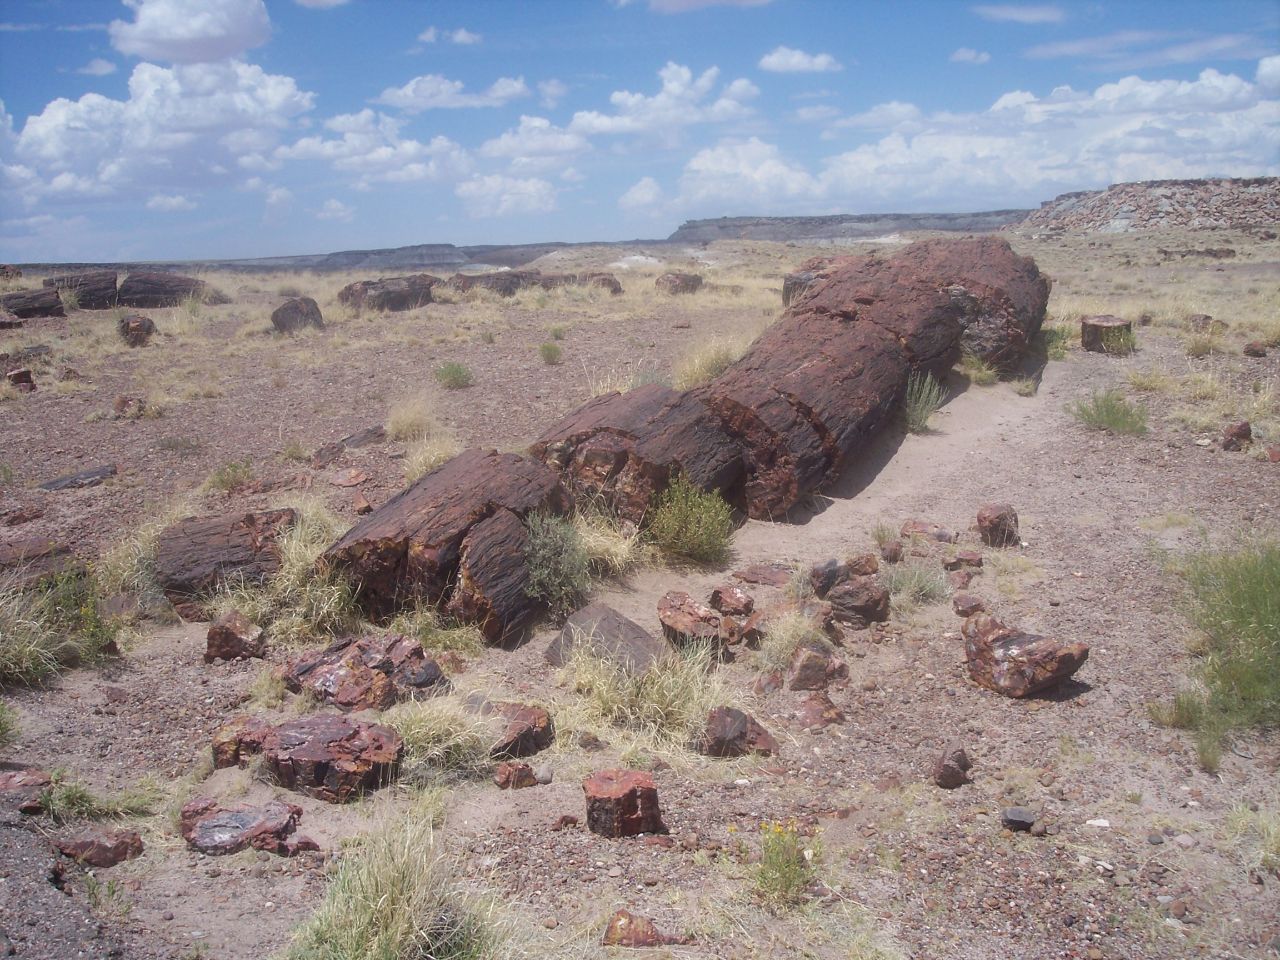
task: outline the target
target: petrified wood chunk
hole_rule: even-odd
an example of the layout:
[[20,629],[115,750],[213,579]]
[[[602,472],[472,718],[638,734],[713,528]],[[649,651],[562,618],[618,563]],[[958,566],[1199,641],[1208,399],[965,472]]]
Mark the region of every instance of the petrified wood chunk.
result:
[[229,660],[240,658],[263,658],[266,648],[263,629],[251,621],[238,610],[231,610],[217,618],[208,630],[204,658],[206,663],[219,659]]
[[587,824],[591,832],[609,838],[618,838],[646,833],[666,833],[666,828],[661,819],[657,790],[651,774],[647,772],[622,769],[608,769],[596,773],[584,780],[583,787],[587,803]]
[[703,279],[700,275],[675,272],[670,272],[657,277],[655,281],[655,288],[659,291],[670,295],[687,294],[692,294],[702,287]]
[[425,273],[407,276],[358,281],[343,288],[338,295],[339,302],[359,310],[364,309],[382,312],[400,312],[414,309],[433,302],[432,287],[442,282],[439,278]]
[[320,308],[315,300],[309,297],[296,297],[285,301],[272,312],[271,321],[274,328],[281,333],[291,334],[307,327],[324,329],[324,323]]
[[137,314],[131,314],[119,318],[117,322],[117,332],[130,348],[144,347],[156,330],[155,324],[150,318]]
[[496,705],[496,712],[505,722],[502,732],[489,752],[493,759],[527,757],[548,748],[555,740],[554,724],[546,709],[523,703],[508,702]]
[[249,718],[238,718],[216,733],[214,739],[215,766],[243,764],[253,755],[260,754],[277,781],[285,787],[331,803],[347,802],[366,791],[386,785],[396,774],[403,749],[401,737],[391,728],[356,720],[342,715],[319,714],[285,722],[273,727]]
[[826,599],[832,606],[836,619],[858,628],[867,627],[870,623],[887,621],[890,613],[890,593],[877,576],[852,576],[840,581],[828,593]]
[[694,745],[696,752],[715,757],[728,758],[756,754],[768,757],[778,752],[779,746],[775,738],[750,715],[738,709],[720,705],[709,712],[702,737]]
[[504,508],[521,518],[536,509],[562,514],[569,508],[569,498],[555,473],[541,463],[518,455],[469,449],[423,477],[365,517],[322,556],[321,565],[342,572],[354,583],[360,604],[373,616],[390,616],[401,606],[421,599],[434,604],[446,599],[462,557],[464,541],[474,527]]
[[333,704],[343,711],[370,709],[385,710],[399,700],[448,692],[451,686],[436,660],[427,655],[419,642],[412,638],[394,634],[341,638],[319,652],[305,654],[289,662],[281,673],[286,687],[293,692],[309,691],[320,700]]
[[78,574],[84,571],[83,565],[66,544],[39,537],[30,537],[0,543],[0,578],[8,585],[23,590],[36,586],[41,580],[65,574]]
[[14,292],[0,296],[0,307],[20,319],[39,317],[58,317],[65,316],[64,308],[56,288],[50,287]]
[[978,613],[967,619],[962,628],[966,649],[966,659],[970,676],[980,685],[1009,697],[1021,698],[1055,685],[1074,674],[1088,659],[1089,646],[1082,642],[1066,643],[1009,628],[988,614]]
[[719,491],[733,501],[744,471],[739,447],[704,403],[692,394],[678,392],[659,384],[647,384],[624,394],[614,392],[595,397],[548,428],[530,449],[530,454],[560,470],[566,482],[585,495],[604,498],[620,517],[638,523],[677,472],[699,489]]
[[250,848],[271,853],[293,855],[304,850],[317,850],[318,846],[306,836],[291,839],[303,814],[301,807],[277,799],[260,806],[242,805],[232,808],[222,808],[210,797],[197,797],[183,806],[180,812],[180,833],[191,847],[209,855],[226,855]]
[[103,270],[72,274],[59,275],[47,278],[43,282],[43,286],[72,291],[79,309],[91,310],[108,309],[117,305],[117,272],[110,270]]
[[1112,315],[1099,315],[1081,319],[1081,346],[1085,351],[1103,353],[1123,352],[1120,345],[1126,342],[1131,342],[1132,332],[1132,325],[1130,321]]
[[1021,542],[1018,516],[1013,506],[1007,503],[989,503],[982,505],[977,514],[977,523],[981,539],[988,545],[997,547],[1016,546]]
[[143,271],[130,273],[120,285],[117,298],[120,305],[138,308],[154,308],[175,306],[190,298],[209,304],[229,303],[229,298],[215,290],[202,280],[171,273]]
[[116,476],[118,471],[115,464],[105,464],[74,473],[61,476],[40,484],[40,489],[48,491],[58,491],[74,489],[83,489],[97,486],[107,479]]
[[525,558],[528,536],[524,523],[515,512],[499,507],[493,514],[472,527],[462,543],[456,583],[447,610],[454,618],[477,625],[488,642],[497,644],[519,636],[542,605],[528,594],[529,574]]
[[157,539],[155,566],[157,581],[179,614],[189,619],[198,619],[204,616],[202,600],[229,577],[236,576],[250,583],[261,582],[277,571],[280,564],[278,540],[296,522],[297,514],[293,509],[276,510],[184,519],[162,531]]
[[83,864],[98,868],[109,868],[127,860],[141,856],[144,848],[142,839],[135,830],[111,830],[95,827],[90,827],[73,836],[56,840],[55,845],[62,854]]
[[585,649],[592,656],[606,660],[628,675],[639,676],[654,668],[673,650],[664,639],[655,637],[638,624],[622,615],[612,608],[600,603],[592,603],[570,615],[560,633],[547,648],[545,658],[553,665],[564,666],[578,650]]

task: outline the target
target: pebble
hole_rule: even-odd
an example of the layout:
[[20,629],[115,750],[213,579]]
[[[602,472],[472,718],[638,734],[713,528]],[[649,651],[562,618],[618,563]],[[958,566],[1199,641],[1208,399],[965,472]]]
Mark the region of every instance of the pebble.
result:
[[1173,838],[1173,842],[1184,849],[1192,849],[1196,844],[1195,838],[1188,834],[1184,833],[1178,835]]
[[1147,835],[1147,842],[1152,845],[1160,845],[1164,843],[1164,838],[1162,834],[1154,832]]
[[1096,819],[1091,819],[1086,821],[1086,825],[1105,829],[1111,827],[1108,819],[1098,818]]
[[553,771],[550,765],[544,764],[535,767],[533,772],[536,782],[541,785],[546,785],[552,783],[553,779]]
[[609,876],[613,878],[617,878],[622,876],[623,872],[622,868],[619,866],[613,866],[608,872]]
[[543,922],[543,926],[548,929],[554,929],[558,927],[558,919],[553,916],[551,917],[547,917]]

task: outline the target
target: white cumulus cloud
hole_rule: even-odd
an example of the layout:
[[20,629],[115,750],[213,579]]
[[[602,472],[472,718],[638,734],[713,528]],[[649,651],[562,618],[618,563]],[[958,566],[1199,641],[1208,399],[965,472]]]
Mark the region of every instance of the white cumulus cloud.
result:
[[626,91],[616,91],[609,96],[616,112],[580,111],[575,113],[568,127],[570,131],[586,135],[607,134],[629,134],[650,135],[668,141],[674,140],[681,128],[693,125],[741,120],[751,115],[752,109],[747,103],[759,94],[758,88],[748,80],[736,79],[722,88],[718,97],[710,98],[719,77],[719,68],[709,68],[696,78],[688,67],[670,62],[659,71],[661,90],[652,96]]
[[217,61],[237,56],[266,42],[271,35],[271,25],[263,0],[122,0],[135,13],[133,22],[118,20],[110,22],[108,29],[113,46],[122,53],[146,59],[185,64]]
[[84,66],[77,69],[77,73],[90,76],[106,76],[115,73],[117,69],[116,64],[108,60],[101,58],[94,58]]
[[435,43],[438,38],[438,31],[436,27],[430,26],[418,34],[417,39],[423,43]]
[[1029,25],[1051,23],[1062,23],[1066,18],[1065,10],[1054,5],[996,4],[976,5],[972,9],[975,14],[984,19],[997,22],[1011,22]]
[[630,187],[618,200],[618,207],[627,210],[637,210],[657,213],[659,207],[664,199],[664,192],[656,180],[651,177],[646,176]]
[[977,65],[986,64],[991,60],[991,56],[989,52],[975,50],[974,48],[961,47],[954,51],[949,58],[950,62],[961,63],[967,63]]
[[569,91],[568,86],[560,80],[552,78],[538,83],[537,88],[542,106],[552,110]]
[[185,196],[178,194],[156,194],[149,198],[146,204],[147,209],[162,212],[178,212],[196,209],[196,204]]
[[478,151],[482,156],[508,159],[514,172],[538,172],[561,166],[566,159],[591,149],[589,142],[584,136],[556,126],[544,117],[522,116],[517,127],[483,143]]
[[451,80],[437,73],[413,78],[403,87],[385,89],[375,102],[415,113],[430,109],[452,109],[502,106],[514,99],[530,96],[530,92],[523,78],[500,77],[483,93],[465,93],[463,82]]
[[471,215],[478,217],[495,217],[512,215],[544,213],[554,210],[556,205],[556,192],[551,182],[538,178],[515,178],[498,175],[488,175],[463,181],[455,187],[455,194],[463,201]]
[[472,32],[464,28],[459,28],[449,33],[449,38],[452,43],[458,45],[473,45],[478,44],[483,40],[480,34]]
[[336,199],[327,199],[316,215],[317,219],[329,221],[350,222],[353,218],[355,212],[353,208]]
[[843,69],[840,63],[831,55],[827,53],[812,54],[784,46],[780,46],[761,58],[758,65],[762,69],[770,72],[787,73],[814,73],[837,72]]

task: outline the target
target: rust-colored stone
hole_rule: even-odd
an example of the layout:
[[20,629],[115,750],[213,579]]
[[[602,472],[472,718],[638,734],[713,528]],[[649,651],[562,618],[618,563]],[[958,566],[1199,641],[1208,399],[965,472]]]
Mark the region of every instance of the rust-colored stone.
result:
[[265,655],[266,647],[263,629],[252,622],[238,610],[232,610],[218,617],[211,625],[208,632],[206,650],[204,657],[205,662],[211,662],[217,659],[261,658]]
[[608,920],[602,938],[602,945],[607,946],[638,948],[653,947],[687,943],[685,939],[663,934],[650,919],[632,913],[624,909],[619,909]]
[[587,803],[587,825],[592,832],[610,839],[649,833],[666,833],[666,828],[661,819],[657,789],[650,773],[624,769],[609,769],[597,772],[584,780],[583,785]]
[[1074,674],[1088,659],[1089,647],[1084,642],[1065,643],[1041,636],[1032,635],[1007,627],[988,614],[978,613],[967,619],[961,630],[966,644],[966,659],[970,676],[980,685],[1006,696],[1020,698],[1053,686]]
[[501,789],[521,789],[537,786],[538,782],[532,768],[529,764],[521,762],[503,761],[497,765],[493,777],[494,783]]
[[316,843],[305,836],[291,839],[303,814],[302,807],[278,800],[260,806],[242,805],[232,808],[223,808],[209,797],[197,797],[183,806],[180,813],[180,833],[191,847],[208,855],[228,855],[249,848],[272,853],[290,855],[306,850],[318,850]]
[[507,724],[489,753],[492,758],[517,758],[530,756],[547,748],[555,741],[555,730],[553,721],[545,709],[531,705],[519,703],[504,703],[497,706],[497,713]]
[[1016,511],[1012,505],[1007,503],[990,503],[982,505],[977,514],[977,524],[981,540],[989,546],[998,547],[1016,546],[1020,543],[1019,520]]
[[769,756],[778,752],[779,746],[775,738],[750,715],[733,707],[720,706],[712,709],[708,715],[703,734],[694,746],[697,752],[710,756],[724,758],[744,756],[750,754]]
[[99,828],[89,828],[76,835],[56,840],[55,845],[62,854],[83,864],[97,868],[109,868],[127,860],[133,859],[142,855],[144,847],[142,839],[135,830],[107,830]]
[[282,674],[286,687],[296,693],[306,690],[321,701],[330,703],[347,712],[367,709],[384,710],[400,700],[448,692],[452,686],[436,660],[425,653],[420,643],[412,638],[395,634],[377,634],[365,636],[340,638],[322,651],[305,654],[285,664]]

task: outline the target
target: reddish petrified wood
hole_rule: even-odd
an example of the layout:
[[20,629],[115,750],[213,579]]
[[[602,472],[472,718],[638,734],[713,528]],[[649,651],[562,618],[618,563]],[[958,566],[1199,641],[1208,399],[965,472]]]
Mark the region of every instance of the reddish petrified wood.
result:
[[677,472],[701,489],[719,491],[733,501],[744,472],[740,449],[709,409],[695,396],[652,383],[624,394],[609,393],[593,398],[546,430],[530,449],[531,454],[560,471],[568,483],[585,495],[604,498],[619,516],[638,523]]
[[705,755],[724,758],[738,757],[753,754],[769,756],[778,752],[779,746],[775,738],[750,715],[738,709],[726,706],[712,708],[708,715],[704,731],[700,739],[695,742],[694,749]]
[[618,838],[646,833],[666,833],[666,828],[661,819],[657,790],[651,774],[647,772],[622,769],[608,769],[596,773],[584,780],[583,785],[587,803],[587,824],[591,832],[609,838]]
[[320,700],[334,705],[343,711],[384,710],[400,700],[448,692],[451,686],[435,659],[427,655],[416,639],[396,634],[340,638],[322,651],[302,655],[286,664],[281,673],[286,688],[296,693],[306,690]]
[[[461,454],[426,475],[363,519],[322,555],[321,566],[341,572],[353,582],[359,602],[373,616],[387,616],[418,599],[437,604],[448,599],[462,557],[464,541],[478,524],[504,509],[521,518],[536,509],[563,515],[569,506],[569,498],[555,473],[539,462],[511,454],[473,449]],[[483,533],[476,539],[488,549],[493,541]],[[495,602],[493,609],[503,615]],[[481,581],[473,576],[472,585]]]
[[519,637],[542,605],[527,593],[529,577],[525,556],[528,540],[527,530],[519,515],[505,508],[498,508],[493,515],[473,525],[462,543],[456,583],[447,607],[449,614],[462,621],[476,624],[490,643],[499,644]]
[[117,273],[111,269],[73,274],[56,275],[43,280],[43,286],[63,290],[71,291],[75,298],[77,308],[87,310],[109,309],[117,305]]
[[207,642],[204,662],[211,662],[218,659],[261,658],[265,655],[266,645],[262,628],[252,622],[238,610],[231,610],[217,618],[211,625],[207,634]]
[[655,281],[655,288],[659,291],[671,295],[692,294],[703,286],[703,278],[699,275],[686,273],[672,272],[657,277]]
[[20,319],[39,317],[58,317],[65,316],[65,310],[56,288],[49,287],[19,291],[0,296],[0,307]]
[[145,346],[156,331],[155,323],[149,318],[138,314],[131,314],[120,317],[117,321],[117,332],[129,347],[134,348]]
[[261,582],[279,569],[278,539],[297,521],[296,511],[287,509],[185,519],[163,530],[157,539],[155,565],[157,581],[180,615],[189,619],[204,618],[203,598],[232,575],[251,583]]
[[323,329],[324,323],[321,311],[316,301],[309,297],[296,297],[287,300],[272,312],[271,321],[274,328],[281,333],[291,334],[308,327]]
[[1081,346],[1085,351],[1103,353],[1114,353],[1123,352],[1121,345],[1129,341],[1132,336],[1132,323],[1119,317],[1108,315],[1099,315],[1081,319]]
[[97,868],[109,868],[127,860],[141,856],[144,848],[142,839],[136,831],[126,830],[110,830],[89,827],[76,835],[56,840],[55,845],[62,854],[83,864]]
[[357,281],[339,290],[338,301],[358,310],[365,309],[382,312],[400,312],[414,309],[433,302],[432,288],[442,282],[439,278],[425,274]]
[[685,944],[690,942],[684,938],[663,934],[650,919],[632,913],[624,909],[619,909],[608,919],[601,943],[605,946],[640,948]]
[[967,619],[962,628],[962,634],[965,640],[967,665],[971,677],[980,685],[1006,696],[1020,698],[1055,685],[1074,674],[1088,660],[1089,646],[1082,642],[1066,643],[1009,628],[987,613],[977,613]]
[[257,850],[291,856],[305,850],[317,850],[319,845],[305,836],[291,839],[303,814],[301,807],[278,800],[260,806],[242,805],[232,808],[222,808],[210,797],[197,797],[183,806],[180,812],[180,833],[190,846],[208,855],[227,855],[251,848]]
[[858,628],[867,627],[870,623],[887,621],[890,613],[890,593],[876,576],[852,576],[838,582],[827,595],[827,600],[832,606],[836,619]]
[[494,759],[527,757],[546,749],[555,741],[555,730],[553,722],[546,709],[527,704],[516,703],[504,703],[496,705],[496,713],[506,722],[502,732],[489,753]]
[[201,280],[172,273],[144,271],[130,273],[120,285],[117,298],[120,305],[138,308],[153,308],[175,306],[190,298],[209,304],[220,304],[229,302],[229,298],[215,290]]
[[988,503],[980,507],[976,517],[980,536],[984,543],[994,547],[1015,546],[1020,543],[1019,520],[1016,511],[1012,505],[1007,503]]

